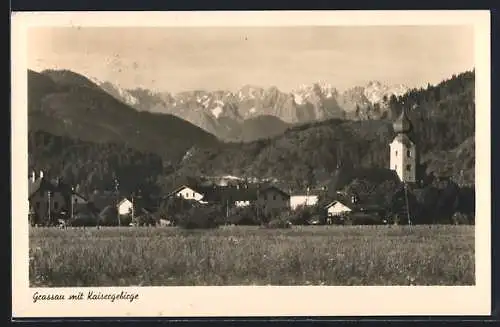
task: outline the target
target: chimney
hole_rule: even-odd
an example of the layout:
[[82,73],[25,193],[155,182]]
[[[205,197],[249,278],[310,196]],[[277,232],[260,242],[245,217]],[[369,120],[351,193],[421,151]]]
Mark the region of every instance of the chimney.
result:
[[43,179],[44,175],[43,176],[43,172],[41,169],[39,177],[41,179]]

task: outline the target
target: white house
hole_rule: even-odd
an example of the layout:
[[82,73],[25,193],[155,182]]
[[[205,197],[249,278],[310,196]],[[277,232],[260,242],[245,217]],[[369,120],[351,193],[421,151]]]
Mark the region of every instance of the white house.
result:
[[171,195],[178,197],[181,197],[187,200],[194,200],[199,202],[203,202],[202,200],[204,196],[202,193],[192,188],[185,185],[182,185],[172,192]]
[[132,214],[133,210],[133,203],[129,200],[125,198],[118,203],[117,207],[119,215],[125,215]]
[[343,203],[337,200],[330,203],[324,208],[326,208],[328,217],[332,217],[339,216],[341,215],[352,211],[352,209],[350,206]]
[[317,204],[319,199],[318,195],[291,195],[290,198],[290,206],[292,210],[294,210],[301,206],[313,206]]

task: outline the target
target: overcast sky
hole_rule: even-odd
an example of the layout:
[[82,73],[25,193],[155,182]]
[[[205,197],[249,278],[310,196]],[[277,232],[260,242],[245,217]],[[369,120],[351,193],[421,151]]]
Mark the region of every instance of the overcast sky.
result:
[[373,80],[416,87],[432,84],[474,67],[473,29],[469,27],[451,26],[403,27],[399,26],[375,27],[330,27],[243,27],[178,28],[174,27],[152,28],[39,28],[30,30],[28,41],[28,67],[37,71],[49,68],[69,69],[102,80],[106,80],[127,88],[142,87],[157,90],[175,92],[196,89],[214,90],[219,89],[235,90],[247,83],[267,87],[273,85],[284,91],[289,91],[300,85],[324,80],[341,90]]

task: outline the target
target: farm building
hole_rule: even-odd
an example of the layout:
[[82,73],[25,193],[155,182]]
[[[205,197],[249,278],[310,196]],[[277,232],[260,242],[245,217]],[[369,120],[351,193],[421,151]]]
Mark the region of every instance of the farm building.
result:
[[126,198],[124,198],[117,204],[118,214],[123,215],[133,214],[134,208],[133,202]]
[[386,211],[382,205],[375,204],[368,199],[361,199],[355,194],[347,194],[339,191],[335,200],[326,205],[325,207],[327,214],[327,223],[332,224],[343,223],[346,216],[359,215],[365,215],[370,216],[374,219],[382,222],[385,217]]
[[31,216],[35,224],[44,224],[57,221],[57,219],[63,218],[68,218],[70,210],[73,192],[70,185],[64,183],[61,179],[51,180],[47,177],[41,171],[37,179],[34,171],[28,181],[28,199]]
[[173,196],[180,197],[181,197],[187,200],[194,200],[200,202],[205,202],[201,200],[204,198],[204,193],[210,188],[208,187],[203,187],[192,185],[181,185],[172,191],[167,197]]

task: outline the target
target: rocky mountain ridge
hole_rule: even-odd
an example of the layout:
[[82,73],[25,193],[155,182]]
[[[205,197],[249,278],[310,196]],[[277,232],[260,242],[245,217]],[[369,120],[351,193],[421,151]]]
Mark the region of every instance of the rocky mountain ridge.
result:
[[[293,125],[336,118],[357,120],[378,119],[388,114],[388,101],[391,96],[400,96],[409,90],[405,85],[390,86],[377,81],[371,81],[362,86],[356,86],[345,91],[341,92],[330,84],[325,82],[301,85],[290,92],[284,92],[275,87],[264,88],[252,85],[245,85],[236,92],[221,90],[211,91],[197,90],[181,92],[175,94],[167,92],[157,92],[141,88],[131,89],[125,89],[108,82],[101,82],[93,79],[99,86],[114,97],[138,110],[171,114],[186,120],[226,141],[233,141],[238,140],[237,131],[246,120],[262,116],[275,117],[287,125]],[[251,136],[250,140],[278,135],[282,130],[274,131],[270,129],[269,134]]]

